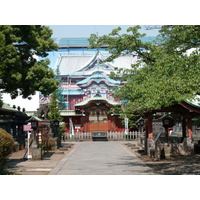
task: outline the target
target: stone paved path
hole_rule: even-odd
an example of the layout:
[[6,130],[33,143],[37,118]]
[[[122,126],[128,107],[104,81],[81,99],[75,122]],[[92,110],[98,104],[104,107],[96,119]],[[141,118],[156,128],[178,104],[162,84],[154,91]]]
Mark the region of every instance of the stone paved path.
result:
[[110,175],[148,175],[153,173],[149,167],[148,167],[138,158],[120,142],[106,142],[100,141],[98,142],[84,142],[77,144],[77,146],[63,158],[49,174],[52,175]]

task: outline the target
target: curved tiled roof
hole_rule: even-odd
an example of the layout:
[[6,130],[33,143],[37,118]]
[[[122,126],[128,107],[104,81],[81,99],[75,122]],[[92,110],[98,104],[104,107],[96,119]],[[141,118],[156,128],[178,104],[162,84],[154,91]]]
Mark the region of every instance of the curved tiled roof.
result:
[[26,113],[24,112],[19,111],[16,109],[15,109],[8,104],[4,103],[3,104],[1,108],[0,106],[0,112],[5,113],[15,114],[15,115],[27,117]]
[[[101,51],[101,55],[103,59],[108,57],[110,55],[108,51],[103,47],[98,48],[100,49],[88,49],[89,45],[89,43],[88,38],[53,38],[54,42],[58,44],[58,51],[48,52],[49,53],[48,58],[51,60],[50,67],[54,69],[55,71],[58,67],[61,75],[91,75],[90,71],[95,71],[94,65],[92,69],[89,65],[90,69],[91,70],[85,70],[92,61],[94,61],[94,58],[99,57],[99,54],[97,57],[97,51],[99,50]],[[121,56],[115,59],[111,62],[103,63],[104,64],[99,64],[99,66],[106,74],[110,74],[110,71],[113,71],[114,67],[125,68],[130,68],[131,64],[135,64],[137,60],[137,58],[130,55],[125,55],[127,56]],[[145,42],[152,42],[156,38],[154,37],[144,37],[140,39]],[[96,65],[95,65],[96,68],[98,66]]]
[[71,54],[62,54],[64,53],[60,54],[57,63],[58,61],[59,70],[62,76],[63,75],[68,75],[73,73],[81,69],[85,64],[86,63],[92,59],[94,55],[89,54],[91,55]]
[[60,115],[64,117],[65,116],[82,116],[82,114],[78,114],[74,111],[76,110],[61,110]]
[[79,107],[84,106],[93,101],[105,101],[109,104],[113,106],[121,105],[120,104],[120,103],[110,100],[106,98],[100,97],[94,97],[89,99],[88,99],[79,103],[75,104],[75,107]]
[[2,108],[0,108],[2,110],[7,110],[15,112],[19,112],[8,104],[4,103],[3,102]]
[[121,83],[118,81],[116,81],[112,79],[107,76],[102,74],[101,72],[97,71],[93,74],[93,75],[83,80],[78,82],[77,85],[80,87],[85,87],[89,85],[93,82],[99,83],[103,81],[106,84],[110,86],[117,86]]
[[186,104],[187,103],[193,106],[200,108],[200,95],[196,95],[196,97],[194,99],[190,100],[186,100]]
[[[107,63],[99,63],[102,61],[107,57],[108,57],[108,53],[97,51],[96,52],[84,53],[60,53],[58,57],[56,66],[58,67],[61,76],[62,75],[90,75],[95,71],[100,70],[106,73],[106,74],[110,74],[110,72],[114,70],[115,66],[111,63],[105,62]],[[130,62],[129,65],[130,67]]]

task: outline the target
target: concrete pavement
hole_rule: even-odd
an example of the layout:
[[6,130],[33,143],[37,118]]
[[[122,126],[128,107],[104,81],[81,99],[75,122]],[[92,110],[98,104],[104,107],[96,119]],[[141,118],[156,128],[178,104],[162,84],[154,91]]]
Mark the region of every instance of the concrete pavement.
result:
[[124,142],[111,142],[113,141],[105,142],[102,141],[98,142],[86,142],[78,143],[69,153],[65,155],[62,159],[48,175],[148,175],[153,174],[152,170],[148,167],[138,158],[129,150],[125,147]]
[[[58,163],[61,159],[73,149],[73,147],[66,150],[61,149],[54,151],[56,152],[51,151],[46,153],[42,160],[36,160],[36,161],[29,159],[31,160],[27,160],[23,159],[23,158],[25,151],[26,150],[21,150],[17,152],[14,152],[10,157],[8,161],[8,167],[7,171],[13,172],[14,173],[18,175],[47,175]],[[69,145],[69,143],[62,143],[65,146]],[[77,144],[75,143],[70,143],[71,144]]]

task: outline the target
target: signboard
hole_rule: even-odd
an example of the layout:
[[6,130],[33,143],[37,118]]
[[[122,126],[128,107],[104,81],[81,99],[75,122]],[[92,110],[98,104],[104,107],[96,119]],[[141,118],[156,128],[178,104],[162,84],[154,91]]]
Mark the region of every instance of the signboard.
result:
[[30,132],[28,131],[32,131],[31,124],[27,124],[29,125],[23,125],[23,131]]
[[70,135],[74,135],[74,128],[73,123],[71,117],[69,120],[70,134]]
[[124,118],[125,126],[125,133],[127,136],[128,132],[128,123],[129,119],[128,118]]

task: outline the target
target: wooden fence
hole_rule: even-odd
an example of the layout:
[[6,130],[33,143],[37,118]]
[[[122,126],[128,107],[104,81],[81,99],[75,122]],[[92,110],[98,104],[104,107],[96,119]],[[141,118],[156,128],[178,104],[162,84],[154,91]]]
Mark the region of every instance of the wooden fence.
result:
[[[111,141],[118,141],[129,140],[131,141],[140,139],[144,138],[144,132],[142,135],[141,132],[134,131],[136,132],[130,132],[127,134],[124,132],[107,132],[107,139]],[[74,133],[74,135],[73,135],[69,133],[65,133],[63,137],[63,140],[66,141],[88,141],[92,140],[92,136],[90,132],[85,132],[83,133]]]

